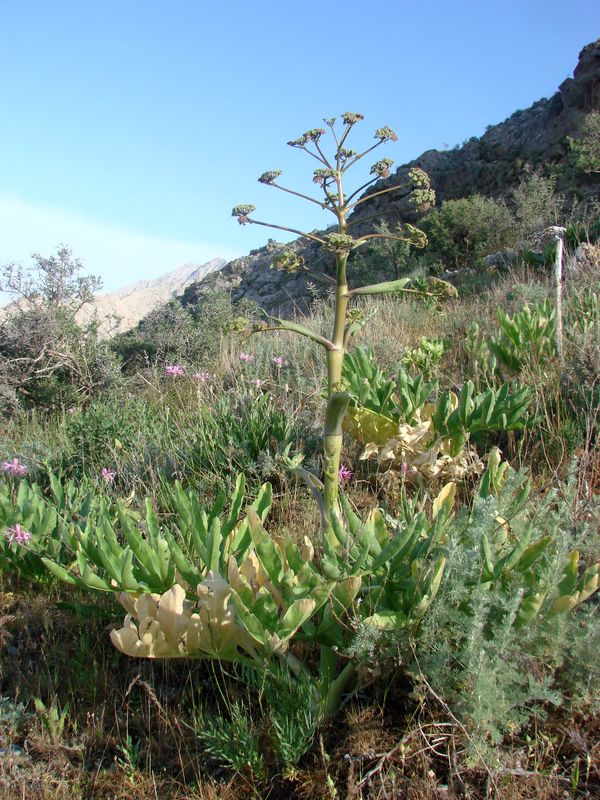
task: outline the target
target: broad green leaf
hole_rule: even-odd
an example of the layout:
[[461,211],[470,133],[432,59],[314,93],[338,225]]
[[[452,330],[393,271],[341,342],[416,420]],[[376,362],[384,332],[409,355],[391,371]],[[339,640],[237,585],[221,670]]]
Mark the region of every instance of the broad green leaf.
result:
[[407,617],[404,613],[397,611],[382,611],[365,618],[363,621],[365,625],[374,627],[380,630],[389,631],[398,631],[405,627],[408,621]]
[[396,435],[398,426],[396,422],[367,408],[349,407],[344,417],[343,426],[345,432],[364,445],[372,442],[381,447]]
[[432,518],[436,520],[439,513],[443,510],[446,516],[450,516],[453,510],[456,493],[456,483],[450,482],[445,484],[433,502],[432,507]]

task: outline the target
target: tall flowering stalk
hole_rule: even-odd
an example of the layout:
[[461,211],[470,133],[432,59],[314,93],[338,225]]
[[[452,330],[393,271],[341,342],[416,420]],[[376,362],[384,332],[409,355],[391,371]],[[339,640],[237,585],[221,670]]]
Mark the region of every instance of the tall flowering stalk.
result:
[[[304,199],[334,214],[338,230],[322,234],[310,233],[284,226],[261,221],[250,216],[256,209],[251,205],[236,206],[232,212],[240,224],[253,224],[290,232],[313,240],[335,256],[335,278],[331,280],[334,291],[334,322],[330,338],[326,338],[300,324],[275,318],[271,322],[259,325],[259,330],[287,330],[303,335],[322,346],[326,351],[328,396],[323,436],[324,458],[324,485],[322,489],[322,508],[325,533],[333,547],[339,547],[329,522],[332,513],[338,514],[339,473],[342,444],[342,423],[350,399],[341,386],[343,359],[351,336],[366,322],[357,310],[348,310],[351,299],[360,296],[406,291],[407,278],[350,289],[347,278],[347,260],[351,251],[375,239],[394,239],[408,242],[417,247],[425,246],[426,238],[422,231],[408,224],[394,234],[380,231],[353,236],[353,226],[382,216],[377,213],[350,220],[350,214],[360,205],[382,195],[405,189],[414,205],[423,211],[436,199],[426,174],[418,168],[409,172],[410,186],[395,185],[364,195],[364,191],[378,180],[389,177],[393,160],[384,157],[373,164],[370,171],[371,178],[351,193],[347,193],[344,185],[345,173],[361,159],[381,145],[399,138],[390,127],[384,126],[375,132],[376,143],[359,153],[346,147],[346,141],[354,125],[364,117],[360,114],[346,112],[341,116],[341,130],[334,118],[324,120],[334,143],[333,155],[329,156],[322,140],[328,132],[323,128],[312,129],[287,144],[307,153],[319,163],[313,174],[313,181],[322,190],[323,198],[312,197],[283,186],[278,181],[281,171],[267,171],[260,176],[259,182]],[[306,268],[302,257],[288,250],[275,258],[274,267],[291,272]]]

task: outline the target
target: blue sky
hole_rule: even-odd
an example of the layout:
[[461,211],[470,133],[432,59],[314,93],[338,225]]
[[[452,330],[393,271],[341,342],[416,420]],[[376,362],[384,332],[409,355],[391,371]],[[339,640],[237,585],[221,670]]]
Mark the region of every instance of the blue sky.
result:
[[350,145],[367,147],[375,129],[387,123],[397,131],[400,140],[379,150],[400,164],[431,148],[452,147],[556,89],[572,72],[581,48],[599,36],[598,0],[572,0],[567,6],[553,0],[455,1],[331,0],[322,4],[268,0],[218,2],[199,0],[0,0],[0,110],[0,264],[13,260],[25,262],[33,250],[48,254],[60,243],[68,243],[90,272],[101,276],[107,291],[144,278],[153,278],[190,260],[202,262],[218,256],[230,258],[266,243],[268,230],[240,225],[230,216],[233,204],[250,202],[257,206],[256,217],[309,230],[329,224],[330,219],[316,208],[258,184],[255,179],[266,169],[282,169],[288,185],[308,190],[314,165],[308,157],[284,144],[328,117],[355,110],[366,116]]

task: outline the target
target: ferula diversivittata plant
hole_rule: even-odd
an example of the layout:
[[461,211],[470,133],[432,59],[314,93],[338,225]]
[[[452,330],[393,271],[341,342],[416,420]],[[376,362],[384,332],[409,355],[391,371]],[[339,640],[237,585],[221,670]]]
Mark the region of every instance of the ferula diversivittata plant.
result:
[[[331,528],[331,514],[338,514],[339,471],[342,442],[342,421],[349,402],[349,396],[341,391],[342,365],[350,337],[365,324],[364,320],[358,321],[349,314],[349,304],[354,297],[406,291],[407,278],[366,286],[350,288],[347,279],[347,260],[351,251],[375,239],[396,239],[423,248],[427,241],[425,235],[411,224],[395,229],[394,233],[378,231],[353,235],[354,225],[381,217],[381,212],[355,218],[349,217],[356,208],[376,197],[404,189],[415,207],[423,211],[434,202],[435,196],[426,173],[416,168],[409,172],[409,187],[398,184],[364,194],[365,190],[381,179],[389,177],[393,161],[387,157],[376,161],[369,172],[373,177],[348,194],[344,185],[345,173],[361,159],[384,143],[397,140],[397,134],[387,125],[375,131],[376,143],[359,153],[346,147],[346,141],[354,125],[364,118],[361,114],[346,112],[341,116],[341,129],[335,118],[324,119],[333,143],[332,153],[328,153],[324,138],[328,132],[325,128],[311,129],[287,144],[308,153],[321,164],[313,173],[313,182],[322,189],[323,198],[312,197],[283,186],[279,181],[281,170],[265,171],[258,179],[261,183],[302,198],[334,214],[338,231],[323,233],[311,233],[255,219],[250,215],[257,209],[249,204],[235,206],[232,212],[240,224],[255,224],[289,232],[309,238],[335,255],[335,279],[331,279],[334,290],[334,321],[331,336],[326,338],[300,324],[275,318],[272,324],[259,326],[259,330],[288,330],[304,335],[324,348],[326,353],[328,397],[323,437],[324,451],[324,485],[322,489],[322,508],[325,533],[331,545],[338,546]],[[296,258],[286,260],[279,257],[276,264],[277,268],[305,268]]]

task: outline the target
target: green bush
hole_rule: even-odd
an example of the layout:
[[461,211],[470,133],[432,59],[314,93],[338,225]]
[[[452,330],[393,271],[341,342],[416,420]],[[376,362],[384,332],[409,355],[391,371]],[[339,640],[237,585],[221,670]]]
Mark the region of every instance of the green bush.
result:
[[477,195],[466,198],[444,201],[440,207],[428,213],[419,224],[427,235],[429,244],[426,252],[433,263],[439,263],[446,269],[459,269],[479,266],[484,256],[512,246],[515,242],[514,219],[510,211],[503,202]]
[[[532,497],[524,504],[518,501],[522,479],[517,474],[510,476],[498,497],[475,497],[474,507],[462,524],[459,517],[447,541],[447,565],[442,585],[414,638],[412,648],[402,647],[412,677],[427,695],[430,686],[448,705],[469,734],[471,750],[481,753],[489,743],[498,743],[506,733],[515,733],[534,715],[541,716],[550,704],[556,705],[600,696],[600,671],[584,649],[598,637],[598,605],[582,602],[569,614],[557,613],[568,601],[555,593],[567,588],[568,563],[583,562],[582,570],[598,552],[597,508],[586,523],[575,517],[575,484],[571,481],[563,495],[551,491],[542,502]],[[486,571],[491,561],[496,564],[495,577]],[[580,661],[573,663],[573,653],[584,654]]]
[[74,257],[70,249],[63,245],[58,248],[57,254],[46,258],[33,253],[34,266],[26,272],[20,265],[10,264],[0,267],[0,292],[5,291],[14,297],[15,303],[10,306],[0,325],[0,398],[2,402],[2,413],[10,413],[21,408],[52,408],[74,405],[120,383],[120,370],[106,343],[99,340],[97,323],[93,321],[83,325],[77,322],[77,313],[90,301],[101,282],[96,278],[79,276],[83,266],[80,260]]
[[517,226],[519,245],[523,247],[533,243],[532,239],[550,225],[555,225],[559,223],[562,202],[562,198],[555,194],[556,178],[552,176],[545,176],[539,171],[534,171],[524,176],[517,187],[513,192],[512,198]]
[[572,163],[580,170],[587,173],[600,173],[600,111],[592,111],[585,119],[582,125],[581,131],[581,135],[578,139],[568,138]]
[[205,295],[198,306],[184,306],[177,300],[173,300],[149,314],[132,330],[115,337],[111,343],[111,349],[121,358],[125,372],[131,373],[151,365],[163,366],[166,362],[181,363],[199,368],[206,368],[218,358],[224,329],[233,319],[242,314],[250,317],[256,314],[256,305],[247,301],[233,305],[228,294],[221,291],[213,291]]

